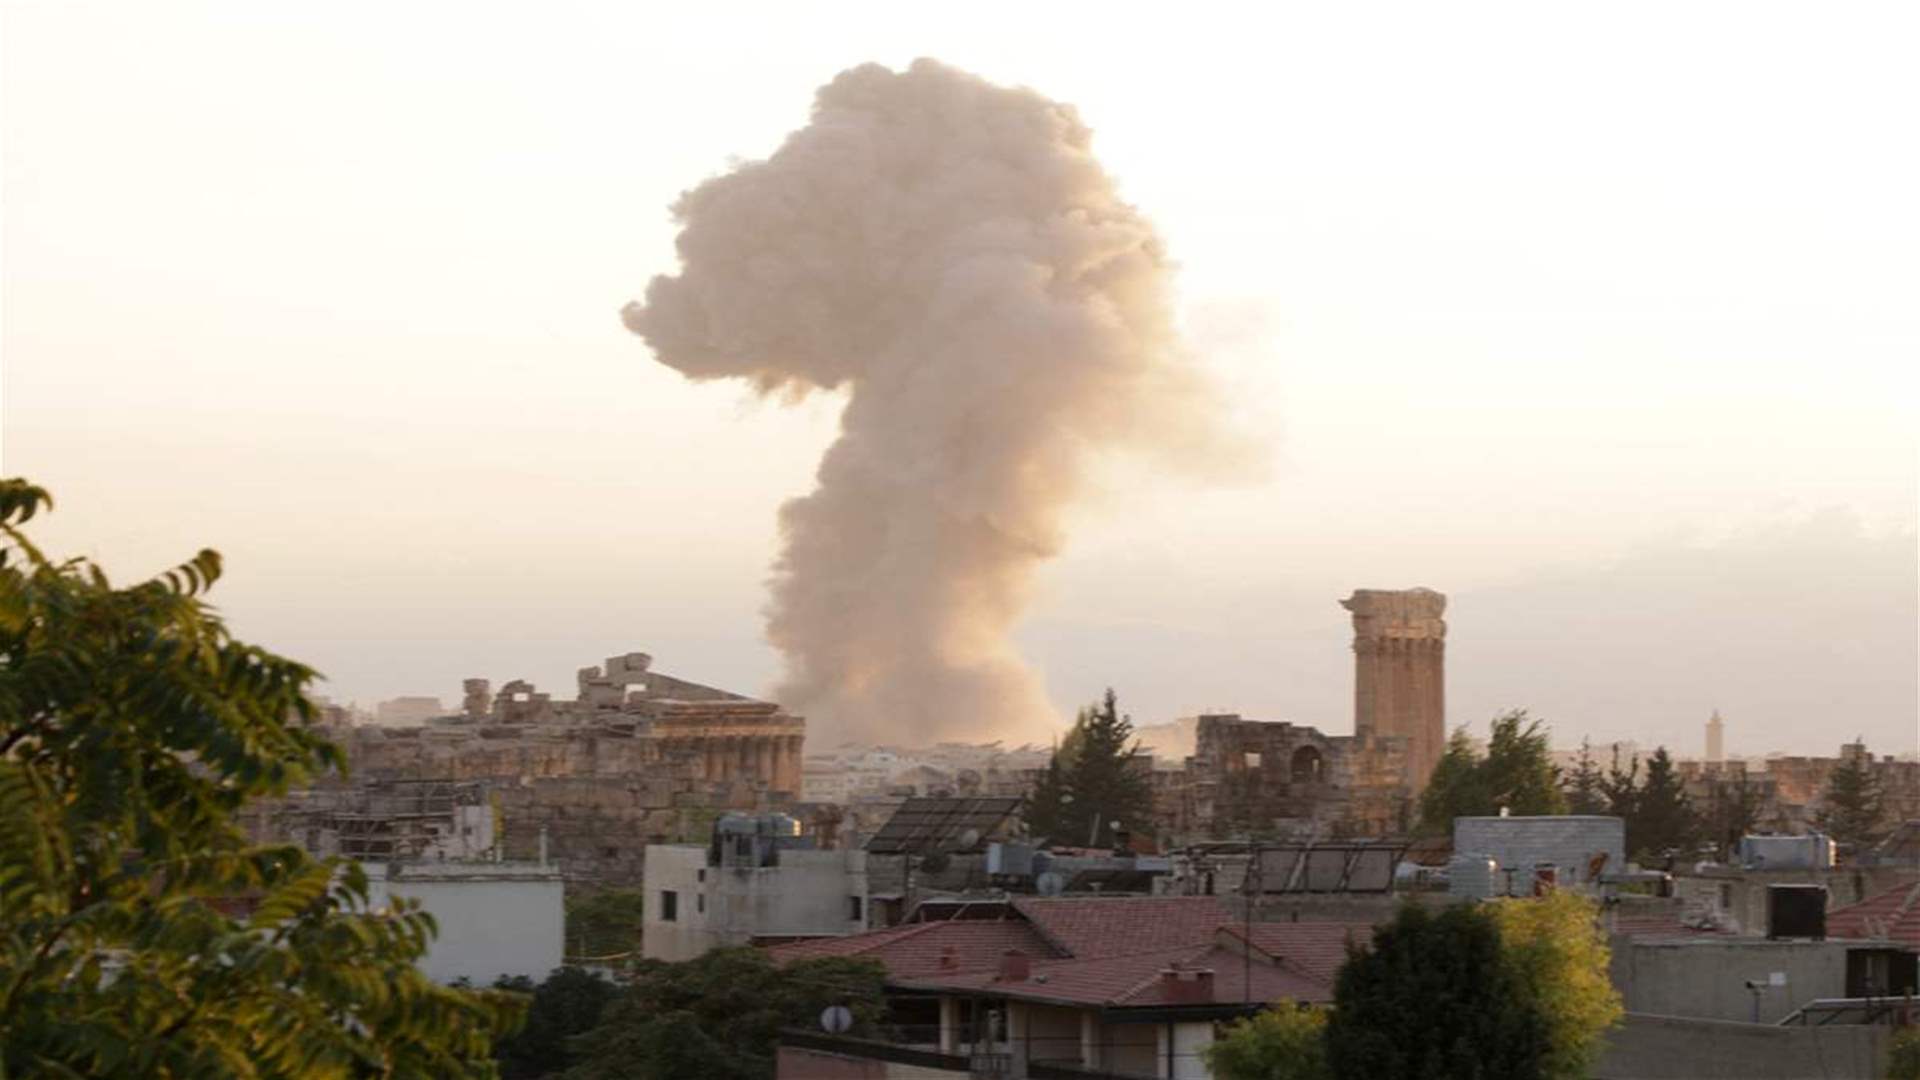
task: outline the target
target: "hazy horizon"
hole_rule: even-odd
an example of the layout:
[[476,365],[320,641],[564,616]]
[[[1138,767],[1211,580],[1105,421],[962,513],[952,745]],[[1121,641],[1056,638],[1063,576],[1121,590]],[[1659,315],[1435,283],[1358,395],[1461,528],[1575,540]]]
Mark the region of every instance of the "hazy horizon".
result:
[[1893,5],[1826,12],[1817,22],[1735,3],[1592,17],[1528,8],[1270,11],[1264,23],[1116,21],[1095,36],[1075,12],[990,5],[965,22],[878,5],[849,7],[828,26],[778,6],[759,16],[555,5],[522,19],[504,12],[8,3],[5,14],[0,469],[50,487],[59,506],[29,531],[51,553],[97,555],[121,581],[160,570],[206,544],[229,558],[215,598],[240,635],[316,665],[339,700],[430,694],[454,704],[461,677],[525,678],[570,697],[574,669],[640,648],[664,671],[747,693],[767,692],[782,674],[762,629],[778,505],[809,490],[845,397],[759,403],[737,386],[686,383],[620,327],[618,308],[675,263],[667,208],[682,190],[773,150],[804,121],[815,89],[849,65],[930,57],[1072,104],[1093,131],[1093,150],[1178,263],[1174,310],[1189,343],[1233,399],[1221,422],[1270,436],[1266,478],[1204,490],[1127,462],[1103,462],[1013,639],[1063,717],[1110,685],[1143,724],[1213,709],[1350,730],[1349,591],[1424,585],[1449,594],[1449,723],[1525,706],[1554,725],[1557,743],[1627,739],[1698,754],[1703,721],[1718,707],[1731,753],[1827,753],[1859,734],[1879,753],[1920,748],[1920,304],[1920,147],[1901,137],[1920,74],[1904,53],[1920,15]]

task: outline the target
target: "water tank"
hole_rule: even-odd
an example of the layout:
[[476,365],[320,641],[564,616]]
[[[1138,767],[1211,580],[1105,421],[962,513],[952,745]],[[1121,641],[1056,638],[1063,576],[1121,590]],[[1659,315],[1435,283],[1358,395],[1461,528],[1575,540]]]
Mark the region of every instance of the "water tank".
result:
[[1776,884],[1768,886],[1767,921],[1767,937],[1772,938],[1801,938],[1824,939],[1827,907],[1827,889],[1824,885],[1802,884]]
[[1448,892],[1454,896],[1482,899],[1496,895],[1501,891],[1498,885],[1498,862],[1492,858],[1482,855],[1455,855],[1448,860]]

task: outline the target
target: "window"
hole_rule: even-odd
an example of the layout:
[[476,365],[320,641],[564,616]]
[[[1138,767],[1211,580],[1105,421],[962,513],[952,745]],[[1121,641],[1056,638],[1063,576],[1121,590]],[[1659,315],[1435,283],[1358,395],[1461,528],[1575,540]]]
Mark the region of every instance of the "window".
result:
[[1257,769],[1261,768],[1262,762],[1262,753],[1255,751],[1249,751],[1243,753],[1243,763],[1245,768],[1250,769]]
[[704,914],[706,909],[705,904],[705,893],[700,893],[696,895],[696,912],[700,914]]
[[668,922],[677,921],[677,892],[670,890],[662,890],[660,894],[661,921]]
[[1722,912],[1731,912],[1733,905],[1733,897],[1734,889],[1732,883],[1722,883],[1719,887],[1719,907]]
[[706,881],[706,873],[704,868],[699,868],[696,875],[697,881],[703,883]]
[[864,910],[863,897],[856,895],[848,896],[849,904],[849,919],[857,922],[863,920]]

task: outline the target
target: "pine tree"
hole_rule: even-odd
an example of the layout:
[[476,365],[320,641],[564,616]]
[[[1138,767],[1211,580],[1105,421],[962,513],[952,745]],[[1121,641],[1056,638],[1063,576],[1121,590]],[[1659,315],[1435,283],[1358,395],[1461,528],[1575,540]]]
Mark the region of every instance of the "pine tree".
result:
[[1099,704],[1082,709],[1071,731],[1054,754],[1030,798],[1028,820],[1032,834],[1066,846],[1111,846],[1115,821],[1131,832],[1151,832],[1154,818],[1151,776],[1136,756],[1141,746],[1134,738],[1131,718],[1118,712],[1116,694],[1110,687]]
[[1603,786],[1603,775],[1593,761],[1589,740],[1583,739],[1579,756],[1574,769],[1566,776],[1563,788],[1570,814],[1604,814],[1609,807]]
[[1729,858],[1744,836],[1756,829],[1763,800],[1760,788],[1742,773],[1732,778],[1720,777],[1712,783],[1708,807],[1702,818],[1707,839],[1718,845],[1722,858]]
[[1645,783],[1635,792],[1633,811],[1626,823],[1628,851],[1637,857],[1657,857],[1676,853],[1684,854],[1697,845],[1701,829],[1699,819],[1674,768],[1674,764],[1666,748],[1662,745],[1649,760]]
[[1878,839],[1885,812],[1884,790],[1870,765],[1871,757],[1866,753],[1864,743],[1856,740],[1859,751],[1844,753],[1842,761],[1830,773],[1816,821],[1836,842],[1858,850]]
[[1069,831],[1067,816],[1071,803],[1067,792],[1060,750],[1057,746],[1029,795],[1025,813],[1025,821],[1030,835],[1037,837],[1054,837],[1066,835]]
[[1601,782],[1601,793],[1605,802],[1605,813],[1630,823],[1638,811],[1639,799],[1639,786],[1638,777],[1640,761],[1637,755],[1629,758],[1626,767],[1622,766],[1619,744],[1615,743],[1611,763],[1607,773]]

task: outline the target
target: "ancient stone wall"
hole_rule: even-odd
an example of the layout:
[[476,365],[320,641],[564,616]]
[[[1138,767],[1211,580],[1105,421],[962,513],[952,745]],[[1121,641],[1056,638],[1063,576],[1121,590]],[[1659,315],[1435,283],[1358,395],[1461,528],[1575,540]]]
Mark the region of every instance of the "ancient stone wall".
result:
[[1407,740],[1378,736],[1329,736],[1310,726],[1246,720],[1234,714],[1199,717],[1195,755],[1187,760],[1184,782],[1173,781],[1166,792],[1173,818],[1169,832],[1181,842],[1235,837],[1323,839],[1390,835],[1404,830],[1409,796],[1405,780]]
[[[537,859],[544,830],[548,857],[559,862],[570,883],[638,885],[646,843],[705,842],[713,818],[728,810],[760,811],[793,804],[800,790],[805,720],[783,713],[777,705],[654,672],[646,653],[630,653],[578,671],[578,697],[559,703],[524,680],[510,680],[492,695],[484,678],[464,681],[461,713],[411,727],[328,725],[325,733],[348,751],[348,775],[326,779],[313,790],[255,806],[248,820],[261,840],[292,840],[324,853],[340,849],[341,800],[383,785],[464,783],[480,785],[493,811],[498,842],[488,854],[517,859]],[[354,818],[350,826],[383,838],[399,826],[369,811]]]

